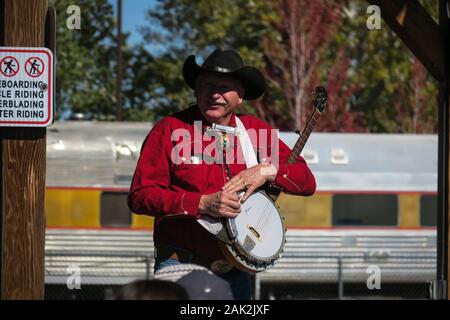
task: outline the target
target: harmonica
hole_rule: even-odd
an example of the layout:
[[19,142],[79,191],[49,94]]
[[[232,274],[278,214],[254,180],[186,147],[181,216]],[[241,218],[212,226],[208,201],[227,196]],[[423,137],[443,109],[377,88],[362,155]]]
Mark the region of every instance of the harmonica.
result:
[[226,133],[228,134],[237,135],[238,133],[238,128],[229,126],[221,125],[213,123],[212,126],[207,129],[207,131],[218,132]]

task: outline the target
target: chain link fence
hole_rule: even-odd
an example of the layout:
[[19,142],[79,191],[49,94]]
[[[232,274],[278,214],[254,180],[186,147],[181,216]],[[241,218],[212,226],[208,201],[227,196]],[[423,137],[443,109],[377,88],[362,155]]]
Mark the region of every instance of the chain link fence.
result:
[[[407,256],[403,255],[369,261],[359,257],[338,255],[331,256],[319,255],[300,256],[295,259],[298,269],[287,272],[281,268],[270,270],[263,274],[256,275],[255,288],[255,298],[264,299],[430,299],[430,283],[435,277],[435,256],[424,257],[415,255]],[[271,272],[278,275],[272,277]]]
[[[403,235],[408,237],[403,239],[389,238],[389,242],[379,243],[382,235],[373,236],[367,245],[368,234],[364,234],[365,240],[358,239],[343,247],[334,233],[332,238],[317,233],[314,238],[303,232],[288,232],[287,236],[288,242],[283,256],[272,269],[255,275],[253,279],[255,299],[430,299],[430,282],[435,279],[436,259],[436,247],[427,237],[434,234],[419,234],[414,241],[411,234]],[[154,263],[152,234],[148,232],[82,230],[78,231],[53,230],[47,232],[45,271],[45,298],[53,300],[96,300],[113,299],[120,288],[126,284],[139,279],[152,279]]]
[[69,254],[62,252],[46,252],[45,283],[46,287],[45,294],[45,299],[58,300],[105,300],[114,299],[117,292],[120,288],[128,283],[138,279],[151,279],[153,276],[153,254],[145,255],[139,255],[124,252],[120,253],[84,252],[73,252]]
[[[434,271],[427,267],[435,263],[434,259],[414,256],[391,257],[392,261],[399,260],[403,261],[404,267],[389,267],[388,262],[360,266],[354,257],[337,257],[318,255],[297,258],[298,269],[288,272],[277,266],[272,270],[257,274],[253,278],[255,299],[430,299],[429,284],[434,278]],[[46,299],[57,300],[61,299],[72,300],[94,300],[113,299],[118,290],[124,285],[137,279],[151,279],[153,275],[153,255],[146,255],[95,253],[81,253],[75,254],[55,253],[47,253],[46,262]],[[324,265],[313,272],[306,266],[312,262],[316,265]],[[407,263],[413,263],[424,268],[411,269]],[[284,264],[283,257],[278,264]],[[310,278],[305,280],[309,273]]]

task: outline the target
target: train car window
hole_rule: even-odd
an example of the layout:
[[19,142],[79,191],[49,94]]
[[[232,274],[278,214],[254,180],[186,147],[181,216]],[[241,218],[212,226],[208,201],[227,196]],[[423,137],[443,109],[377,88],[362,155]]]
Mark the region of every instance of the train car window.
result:
[[127,192],[103,192],[101,196],[101,225],[104,227],[131,227],[131,213],[128,207],[127,202]]
[[396,226],[398,223],[398,199],[396,195],[377,195],[372,194],[368,195],[364,194],[337,194],[333,196],[332,209],[333,226]]
[[437,196],[435,195],[422,195],[420,199],[420,215],[421,225],[424,226],[436,226],[437,224]]

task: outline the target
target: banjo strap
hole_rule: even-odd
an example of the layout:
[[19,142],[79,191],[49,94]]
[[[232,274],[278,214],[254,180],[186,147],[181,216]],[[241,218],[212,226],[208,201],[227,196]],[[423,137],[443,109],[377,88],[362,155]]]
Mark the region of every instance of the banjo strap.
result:
[[[235,115],[235,119],[237,128],[237,134],[239,141],[241,147],[247,168],[250,168],[258,164],[257,157],[248,134],[241,120]],[[205,215],[200,218],[196,221],[203,226],[207,230],[214,235],[223,242],[230,243],[231,241],[230,237],[227,231],[219,220],[213,218]]]
[[250,168],[258,164],[257,157],[248,134],[241,120],[236,116],[235,115],[235,119],[238,131],[238,137],[242,150],[247,168]]

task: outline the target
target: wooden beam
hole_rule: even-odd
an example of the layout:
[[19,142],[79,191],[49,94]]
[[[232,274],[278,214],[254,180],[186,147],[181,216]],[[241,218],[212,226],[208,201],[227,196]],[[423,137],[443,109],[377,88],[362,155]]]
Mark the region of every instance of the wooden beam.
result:
[[[446,279],[447,287],[447,299],[450,300],[450,286],[448,282],[450,278],[450,267],[449,263],[450,255],[450,232],[449,234],[450,226],[450,207],[448,201],[449,198],[450,200],[450,194],[448,190],[447,193],[447,220],[446,231],[443,236],[446,237],[447,242],[446,243],[446,260],[443,266],[447,265],[447,271],[446,269],[447,275]],[[447,87],[448,85],[447,91],[450,95],[450,81],[447,81]],[[447,172],[449,172],[448,167],[449,169],[450,163],[449,164],[448,152],[447,154]],[[449,108],[450,104],[450,96],[449,94],[447,101],[447,108]],[[450,181],[450,172],[447,176],[447,186],[449,185]],[[448,141],[449,145],[448,143],[447,150],[449,150],[450,148],[450,142]],[[448,133],[447,136],[448,138],[450,135],[450,133]],[[447,110],[447,115],[449,112],[449,110]]]
[[442,250],[446,251],[442,265],[445,273],[445,278],[447,286],[447,299],[450,299],[450,288],[449,284],[450,274],[450,267],[449,263],[450,255],[450,232],[450,205],[449,207],[450,192],[448,188],[450,183],[450,161],[449,157],[450,143],[450,129],[448,125],[450,121],[449,116],[450,118],[450,0],[439,0],[439,24],[441,32],[444,38],[445,76],[445,82],[441,86],[441,94],[445,100],[443,108],[446,108],[444,123],[445,121],[447,128],[445,137],[447,145],[442,160],[446,166],[444,173],[446,170],[446,182],[445,186],[447,189],[444,190],[443,199],[444,210],[440,213],[444,224],[441,228],[442,235],[437,238],[444,238],[446,241]]
[[445,75],[444,80],[439,82],[438,109],[438,181],[437,226],[437,259],[436,278],[433,283],[432,290],[433,294],[432,298],[441,300],[449,298],[448,282],[450,271],[448,263],[449,259],[449,214],[449,187],[450,175],[449,171],[450,129],[449,125],[450,111],[449,107],[450,99],[450,67],[449,47],[450,37],[449,20],[450,18],[447,12],[447,4],[450,0],[439,0],[439,22],[440,32],[447,41],[443,43],[444,57],[445,57],[444,68]]
[[439,83],[438,108],[438,174],[437,219],[437,253],[436,278],[432,288],[433,292],[432,299],[441,300],[448,298],[447,288],[448,272],[448,212],[449,208],[448,204],[449,196],[448,190],[449,184],[449,160],[448,156],[449,144],[449,117],[448,92],[446,82],[443,81]]
[[417,0],[367,0],[370,4],[379,6],[382,18],[399,37],[435,78],[440,81],[445,81],[445,63],[444,48],[445,44],[443,36],[438,25]]
[[[13,128],[1,127],[0,131],[1,135],[1,149],[0,159],[1,213],[0,228],[1,232],[0,279],[0,299],[44,299],[44,256],[45,226],[44,203],[46,151],[46,128]],[[48,5],[47,0],[2,0],[0,4],[4,7],[0,11],[3,15],[1,19],[3,40],[1,46],[44,47],[45,23]]]

